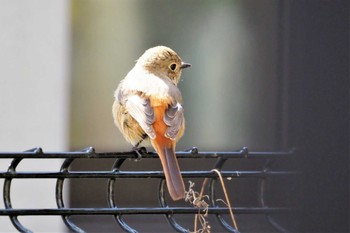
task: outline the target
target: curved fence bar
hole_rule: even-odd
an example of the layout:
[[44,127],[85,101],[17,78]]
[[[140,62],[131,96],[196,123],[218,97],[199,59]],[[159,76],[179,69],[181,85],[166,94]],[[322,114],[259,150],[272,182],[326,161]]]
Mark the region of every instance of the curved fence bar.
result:
[[[219,208],[218,203],[217,205],[216,191],[215,193],[216,189],[217,178],[215,177],[216,178],[211,178],[211,181],[209,186],[210,188],[210,198],[212,206]],[[225,228],[228,232],[239,233],[239,231],[231,226],[231,225],[227,223],[220,213],[217,213],[216,216],[221,225]],[[224,176],[223,172],[221,171],[222,169],[222,167],[227,160],[227,158],[219,157],[215,165],[215,168],[220,171],[222,176]],[[243,155],[246,156],[248,153],[248,151],[246,147],[245,147],[239,152]],[[235,177],[236,176],[238,177],[243,174],[241,174],[236,171]]]
[[[107,201],[110,208],[116,209],[118,208],[115,202],[114,198],[115,196],[114,187],[116,179],[117,178],[110,178],[109,180],[108,178],[107,189],[107,194],[108,192],[107,198],[108,200]],[[115,214],[114,217],[117,222],[121,228],[127,232],[132,233],[136,233],[137,231],[131,227],[122,219],[122,215],[120,214]],[[125,161],[125,159],[117,159],[114,163],[112,167],[112,172],[117,174],[120,170],[120,168]]]
[[[3,185],[3,194],[4,204],[6,209],[10,210],[12,209],[11,196],[11,188],[12,178],[6,178]],[[12,223],[18,231],[30,233],[31,231],[23,226],[18,219],[18,215],[11,215],[9,216]],[[17,158],[13,160],[10,165],[7,172],[10,173],[14,173],[16,172],[16,168],[18,165],[22,160],[21,158]]]
[[[166,182],[164,178],[160,180],[158,196],[160,205],[162,208],[171,210],[172,208],[169,207],[166,201],[166,196],[165,198],[166,190]],[[188,230],[183,227],[175,220],[173,211],[169,212],[171,213],[165,213],[165,216],[169,224],[178,232],[186,233],[189,232]]]
[[[166,200],[167,191],[164,173],[160,171],[125,171],[120,168],[127,162],[139,159],[139,154],[142,154],[142,159],[155,159],[159,156],[153,152],[148,152],[142,148],[138,153],[134,151],[124,152],[96,152],[94,148],[90,147],[81,151],[69,152],[45,152],[40,148],[35,148],[24,152],[12,153],[0,153],[0,159],[12,159],[7,170],[0,173],[0,179],[3,179],[3,195],[4,209],[0,209],[0,216],[8,216],[16,229],[21,232],[32,232],[19,221],[18,216],[61,216],[63,221],[70,231],[81,233],[86,232],[69,217],[76,216],[82,216],[105,215],[112,216],[124,232],[138,233],[123,217],[133,215],[164,215],[173,229],[178,232],[190,232],[176,219],[176,215],[187,215],[204,214],[215,215],[223,228],[228,232],[239,233],[225,218],[229,213],[228,207],[221,207],[217,200],[217,189],[221,188],[217,180],[219,176],[211,170],[197,171],[182,171],[182,176],[187,179],[198,178],[209,178],[207,187],[210,205],[208,209],[194,207],[190,205],[179,207],[171,207]],[[187,151],[175,153],[179,159],[216,159],[213,169],[220,171],[222,177],[229,179],[258,179],[258,190],[257,194],[258,206],[236,207],[234,202],[232,210],[235,215],[265,215],[267,223],[280,232],[288,232],[273,216],[290,211],[287,207],[274,206],[266,200],[270,191],[267,184],[272,177],[289,176],[298,173],[291,171],[273,170],[272,161],[293,157],[294,151],[280,152],[251,152],[245,147],[240,150],[231,152],[200,152],[195,147]],[[14,179],[56,179],[55,196],[57,208],[45,209],[28,209],[14,208],[11,199],[11,184]],[[107,180],[106,195],[108,208],[71,208],[64,205],[64,186],[66,179],[89,179],[91,178]],[[120,208],[116,202],[116,180],[125,178],[140,179],[146,179],[150,178],[159,180],[158,193],[159,206],[147,208],[143,207]],[[16,171],[17,166],[25,159],[64,159],[59,171],[40,172],[36,171]],[[106,171],[72,171],[71,166],[73,162],[80,159],[115,159],[111,169]],[[259,159],[267,162],[260,169],[240,170],[223,170],[225,164],[232,159],[254,160]]]
[[[261,207],[264,208],[268,208],[268,206],[269,206],[267,202],[268,190],[267,186],[269,181],[269,178],[267,177],[262,178],[264,179],[260,179],[259,186],[258,200]],[[265,214],[265,216],[268,222],[277,230],[282,233],[287,233],[288,231],[283,227],[275,220],[271,214]],[[273,162],[272,160],[268,159],[264,166],[264,172],[268,173],[271,169],[271,165]]]
[[[56,184],[56,203],[58,208],[60,209],[64,209],[65,207],[63,199],[63,192],[64,178],[58,178]],[[65,224],[71,231],[79,233],[83,233],[86,231],[84,231],[76,225],[69,219],[70,215],[62,215],[62,219]],[[64,174],[68,173],[69,169],[69,167],[72,163],[75,160],[71,158],[66,158],[61,167],[60,172]]]
[[[11,178],[7,178],[4,180],[3,189],[3,196],[4,204],[5,208],[9,210],[14,209],[12,208],[11,195],[11,187],[12,179],[14,178],[9,177]],[[21,232],[31,233],[33,231],[31,231],[22,225],[18,219],[18,215],[9,215],[9,217],[12,223],[17,230]],[[6,173],[9,174],[14,174],[16,173],[16,169],[19,164],[22,160],[23,158],[18,157],[13,159]],[[38,155],[43,153],[41,148],[35,148],[26,151],[23,153],[31,153],[38,156]]]

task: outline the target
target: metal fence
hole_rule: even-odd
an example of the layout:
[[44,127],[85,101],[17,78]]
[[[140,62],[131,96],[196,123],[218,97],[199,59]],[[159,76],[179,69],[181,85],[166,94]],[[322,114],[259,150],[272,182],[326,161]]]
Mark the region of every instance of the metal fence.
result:
[[[124,220],[122,216],[133,215],[165,215],[170,225],[178,232],[190,232],[173,217],[177,215],[195,215],[199,212],[204,213],[205,210],[189,206],[183,207],[172,207],[168,205],[166,198],[166,188],[163,171],[123,171],[121,167],[125,161],[132,159],[139,159],[136,152],[119,152],[97,153],[94,148],[89,148],[76,152],[68,152],[46,153],[40,148],[35,148],[24,152],[12,153],[0,153],[0,159],[12,159],[7,171],[0,173],[0,179],[4,179],[3,188],[3,199],[5,208],[0,210],[0,216],[8,216],[15,227],[21,232],[32,232],[21,223],[18,216],[61,216],[63,221],[71,232],[86,232],[74,223],[70,217],[80,215],[113,215],[115,220],[125,232],[138,232]],[[287,230],[278,223],[273,216],[290,210],[285,207],[268,206],[266,199],[269,193],[267,184],[270,177],[277,176],[292,175],[293,171],[275,171],[271,169],[271,161],[293,157],[293,151],[283,152],[249,152],[247,148],[232,152],[199,152],[196,147],[188,151],[175,153],[179,159],[217,159],[213,168],[218,169],[223,177],[238,179],[254,178],[259,180],[257,199],[258,205],[253,207],[232,207],[234,214],[244,215],[255,214],[265,216],[267,222],[279,232],[287,232]],[[11,182],[15,179],[56,179],[55,199],[57,204],[57,208],[47,209],[21,209],[12,207],[11,196]],[[100,178],[107,179],[107,198],[108,208],[70,208],[65,205],[63,195],[64,183],[66,179],[80,179],[83,178]],[[161,180],[158,191],[159,206],[151,208],[140,207],[124,208],[119,208],[115,200],[114,186],[117,179],[132,178],[139,179],[152,178]],[[217,202],[215,189],[218,176],[214,171],[182,171],[183,178],[209,178],[208,188],[210,204],[208,210],[208,214],[215,215],[222,226],[228,232],[239,232],[223,216],[229,214],[229,207],[221,207]],[[55,172],[22,172],[16,171],[17,166],[25,159],[64,159],[60,170]],[[104,159],[111,158],[116,160],[110,171],[71,171],[70,166],[74,160],[87,159]],[[232,159],[260,159],[265,160],[264,166],[258,170],[243,171],[222,169],[225,162]],[[156,153],[141,150],[142,159],[151,159],[158,158]]]

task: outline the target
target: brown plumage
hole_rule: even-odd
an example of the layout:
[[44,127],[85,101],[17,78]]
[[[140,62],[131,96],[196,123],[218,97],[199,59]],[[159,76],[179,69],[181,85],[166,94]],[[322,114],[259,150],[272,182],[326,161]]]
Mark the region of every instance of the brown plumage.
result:
[[170,194],[173,200],[178,200],[184,198],[185,194],[185,188],[175,153],[176,142],[182,137],[185,127],[181,93],[177,86],[179,80],[183,69],[191,65],[187,63],[184,63],[181,59],[174,51],[167,47],[163,46],[159,46],[149,49],[140,57],[133,68],[121,82],[115,92],[115,101],[113,105],[113,115],[115,123],[127,141],[136,146],[141,142],[149,139],[151,144],[159,155],[166,179],[167,186]]

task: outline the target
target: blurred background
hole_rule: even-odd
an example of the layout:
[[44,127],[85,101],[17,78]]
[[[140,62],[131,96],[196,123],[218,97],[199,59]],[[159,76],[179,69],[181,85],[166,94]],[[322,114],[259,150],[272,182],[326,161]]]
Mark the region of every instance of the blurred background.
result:
[[[173,1],[155,0],[144,1],[128,0],[33,0],[29,1],[11,0],[0,0],[0,23],[2,30],[0,37],[0,103],[2,108],[0,118],[0,151],[20,151],[39,146],[46,151],[79,150],[91,146],[98,151],[125,151],[131,148],[114,125],[111,113],[114,90],[146,49],[158,45],[165,45],[175,50],[183,60],[192,64],[192,68],[184,71],[179,86],[183,95],[187,128],[184,136],[178,144],[177,151],[196,146],[201,151],[222,151],[237,150],[246,145],[251,151],[278,151],[297,147],[296,167],[304,173],[298,180],[298,189],[291,191],[295,203],[303,209],[289,224],[296,232],[349,232],[349,17],[349,3],[345,0],[308,0],[290,1],[268,0]],[[34,188],[27,181],[18,182],[14,188],[18,207],[37,208],[54,208],[54,182],[45,180]],[[66,190],[71,207],[105,207],[105,183],[97,180],[79,182],[72,180]],[[151,205],[155,202],[151,197],[158,183],[144,185],[141,181],[127,190],[121,190],[117,198],[122,206]],[[67,231],[58,217],[47,217],[46,224],[36,217],[23,219],[34,232],[54,231],[61,232]],[[80,218],[76,220],[90,232],[121,231],[116,224],[105,218],[96,219]],[[73,164],[75,170],[109,170],[114,161],[86,161]],[[39,163],[35,160],[20,166],[24,170],[57,170],[62,162],[58,160]],[[260,220],[245,221],[244,232],[269,232],[273,230],[260,225]],[[131,170],[160,169],[160,164],[143,161],[124,167]],[[143,224],[158,223],[159,229],[150,228],[149,232],[166,232],[171,229],[160,226],[166,221],[150,217]],[[15,231],[7,218],[0,217],[0,232]],[[256,189],[243,185],[247,200]],[[183,170],[193,169],[195,164],[180,162]],[[5,170],[9,161],[0,160],[0,169]],[[246,169],[256,165],[247,164],[239,169]],[[212,161],[201,165],[210,167]],[[129,183],[121,183],[120,188]]]

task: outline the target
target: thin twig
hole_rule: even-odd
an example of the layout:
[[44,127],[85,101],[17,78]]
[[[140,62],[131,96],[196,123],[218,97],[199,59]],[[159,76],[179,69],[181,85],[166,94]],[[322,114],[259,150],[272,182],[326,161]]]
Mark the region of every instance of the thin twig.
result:
[[[201,193],[196,192],[193,188],[194,188],[195,183],[189,181],[189,190],[186,194],[185,200],[186,202],[190,202],[194,207],[198,208],[198,214],[195,215],[194,224],[194,233],[210,233],[210,226],[207,221],[206,218],[208,215],[208,209],[209,205],[202,199],[205,197],[210,198],[206,195],[203,195],[204,191],[204,185],[205,187],[207,181],[204,181],[202,186]],[[201,226],[201,229],[197,230],[198,226],[198,220]],[[204,214],[200,213],[204,207]]]
[[[198,198],[200,199],[198,200],[201,200],[203,196],[205,187],[206,186],[208,182],[208,178],[205,178],[202,184],[201,190]],[[198,214],[195,215],[194,226],[194,232],[197,232],[197,227],[198,223],[197,225],[198,219],[199,219],[201,215],[200,214],[200,210],[198,210]]]
[[224,193],[225,197],[229,210],[231,218],[233,225],[234,226],[237,231],[238,229],[238,227],[236,222],[235,219],[232,209],[232,207],[230,201],[228,197],[228,195],[223,179],[219,170],[215,169],[211,170],[215,172],[218,174]]
[[201,191],[199,197],[201,199],[203,195],[205,187],[207,184],[209,179],[207,178],[205,178],[202,184]]

